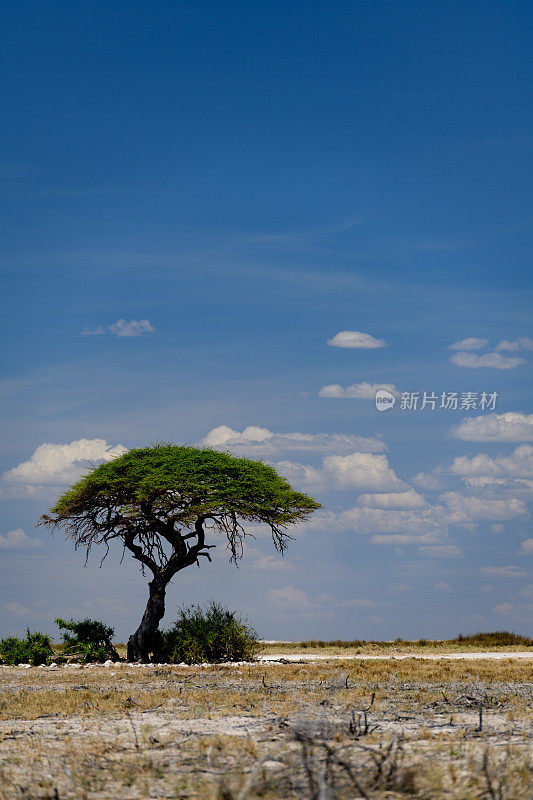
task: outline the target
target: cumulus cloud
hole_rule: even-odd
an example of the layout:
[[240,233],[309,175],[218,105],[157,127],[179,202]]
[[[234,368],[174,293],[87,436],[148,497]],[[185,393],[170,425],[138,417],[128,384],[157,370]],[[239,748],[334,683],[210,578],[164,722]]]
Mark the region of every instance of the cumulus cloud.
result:
[[327,340],[328,345],[343,348],[374,349],[385,347],[386,343],[384,339],[378,339],[369,334],[358,331],[341,331],[332,338]]
[[493,458],[486,454],[479,454],[473,457],[463,456],[455,458],[450,468],[452,473],[463,476],[480,476],[480,480],[487,483],[494,481],[501,484],[506,484],[503,478],[512,477],[533,477],[533,446],[525,444],[518,446],[510,456],[499,456]]
[[434,508],[436,516],[441,518],[448,524],[458,524],[474,522],[478,520],[505,520],[528,514],[527,507],[523,500],[511,497],[503,499],[490,500],[483,498],[463,495],[457,492],[448,492],[440,496],[444,506]]
[[442,581],[435,583],[434,588],[437,591],[443,592],[447,592],[451,591],[451,587],[446,582]]
[[127,449],[122,445],[111,446],[103,439],[80,439],[67,444],[60,444],[44,443],[37,448],[29,460],[21,463],[12,469],[4,473],[4,479],[7,483],[22,485],[58,485],[76,481],[85,470],[93,464],[107,462],[125,453]]
[[391,508],[419,508],[427,505],[425,499],[412,488],[405,492],[393,493],[362,494],[358,499],[358,504],[367,507],[382,508],[386,509]]
[[377,438],[356,436],[347,434],[332,434],[320,433],[316,434],[292,433],[276,433],[266,428],[255,426],[248,426],[241,432],[233,429],[225,424],[212,429],[199,443],[200,446],[233,451],[242,455],[273,456],[286,452],[344,453],[356,450],[363,452],[381,452],[387,449],[385,444]]
[[279,472],[286,477],[290,483],[303,488],[309,491],[316,491],[325,487],[327,481],[326,476],[323,471],[310,465],[285,460],[276,463],[276,467]]
[[533,350],[533,339],[526,337],[520,337],[512,341],[506,340],[500,341],[496,347],[496,351],[512,351],[529,350]]
[[479,570],[480,574],[489,575],[493,577],[510,578],[515,578],[525,576],[526,572],[519,570],[515,565],[510,565],[506,566],[502,566],[498,567],[494,566],[488,566],[484,567]]
[[131,320],[128,322],[124,319],[119,319],[117,322],[105,328],[100,326],[94,329],[87,328],[82,331],[82,335],[104,335],[108,332],[119,337],[136,337],[146,333],[153,332],[156,330],[147,319],[135,320]]
[[336,384],[326,385],[321,388],[319,392],[319,396],[324,398],[351,399],[369,399],[373,400],[378,390],[385,390],[396,396],[399,396],[399,391],[395,385],[384,383],[373,383],[364,382],[352,385],[344,388],[340,385]]
[[518,412],[507,412],[500,414],[495,413],[466,419],[451,431],[454,436],[460,439],[468,441],[507,441],[512,442],[533,440],[533,414],[528,415]]
[[7,532],[5,535],[0,535],[0,549],[22,549],[37,548],[43,546],[44,542],[39,538],[32,538],[27,535],[23,529],[19,528]]
[[523,554],[533,555],[533,538],[522,540],[521,544],[520,553]]
[[406,484],[396,476],[395,472],[390,467],[386,455],[357,452],[344,456],[329,456],[324,459],[324,469],[336,488],[347,488],[356,487],[369,490],[384,490],[401,491],[408,488]]
[[[345,456],[336,455],[323,458],[322,467],[318,468],[310,465],[286,460],[277,462],[276,467],[293,484],[309,491],[315,491],[329,486],[335,489],[346,489],[355,488],[379,491],[384,490],[401,492],[410,488],[400,480],[389,466],[386,456],[360,452],[355,452]],[[406,507],[406,503],[415,502],[415,492],[408,497],[400,499],[395,506]],[[392,508],[394,501],[385,495],[380,500],[384,507],[387,501]],[[376,504],[381,503],[378,497]],[[373,501],[368,500],[368,506]]]
[[459,367],[463,367],[475,369],[484,368],[511,369],[526,362],[523,358],[517,357],[506,357],[497,352],[492,352],[481,355],[471,352],[460,351],[451,356],[450,361]]
[[481,349],[488,344],[488,340],[480,338],[473,337],[469,337],[462,340],[457,341],[450,345],[448,349],[465,351],[470,350],[474,350]]
[[417,486],[425,490],[437,490],[442,488],[442,484],[438,477],[434,474],[421,472],[412,478],[412,482]]

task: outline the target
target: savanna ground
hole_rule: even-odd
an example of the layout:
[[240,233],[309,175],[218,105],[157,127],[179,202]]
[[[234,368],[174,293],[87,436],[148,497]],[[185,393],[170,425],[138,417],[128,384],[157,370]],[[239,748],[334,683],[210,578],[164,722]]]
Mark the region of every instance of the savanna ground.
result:
[[[456,800],[529,800],[533,798],[532,779],[533,708],[533,660],[527,659],[448,661],[424,661],[413,658],[395,661],[385,660],[306,663],[271,663],[202,667],[168,666],[0,667],[0,799],[18,798],[114,798],[197,798],[201,800],[297,800],[346,800],[353,798],[452,798]],[[314,643],[303,649],[324,653],[330,649]],[[265,646],[265,652],[280,652],[278,644]]]

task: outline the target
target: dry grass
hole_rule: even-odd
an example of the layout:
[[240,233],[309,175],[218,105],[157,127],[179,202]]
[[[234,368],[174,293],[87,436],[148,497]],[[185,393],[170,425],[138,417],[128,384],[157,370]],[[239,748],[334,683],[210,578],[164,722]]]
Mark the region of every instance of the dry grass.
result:
[[[197,798],[201,800],[249,800],[260,797],[272,800],[344,800],[355,798],[449,798],[453,800],[531,800],[532,665],[520,660],[427,662],[412,660],[304,664],[256,664],[243,667],[179,668],[90,667],[82,669],[0,669],[0,800],[59,798],[87,800],[150,798]],[[479,731],[480,701],[483,727]]]

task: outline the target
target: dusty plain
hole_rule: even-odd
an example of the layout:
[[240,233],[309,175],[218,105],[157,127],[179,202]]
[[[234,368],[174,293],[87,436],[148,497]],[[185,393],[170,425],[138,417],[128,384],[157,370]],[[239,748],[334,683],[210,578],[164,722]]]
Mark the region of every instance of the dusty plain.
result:
[[[211,667],[110,665],[104,666],[0,667],[0,800],[58,798],[132,800],[136,798],[197,798],[201,800],[297,800],[326,800],[414,798],[529,800],[533,797],[533,659],[508,657],[497,659],[424,660],[414,657],[396,659],[390,650],[379,659],[254,663]],[[278,644],[264,646],[264,655],[279,650]]]

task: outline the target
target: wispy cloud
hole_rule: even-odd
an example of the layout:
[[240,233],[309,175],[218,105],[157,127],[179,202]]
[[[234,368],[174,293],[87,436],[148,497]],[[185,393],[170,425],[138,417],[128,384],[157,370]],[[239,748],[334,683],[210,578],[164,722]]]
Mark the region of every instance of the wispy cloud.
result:
[[247,237],[247,241],[254,242],[292,242],[303,241],[343,233],[358,227],[362,221],[360,218],[351,218],[346,221],[334,225],[294,231],[267,233],[259,233],[253,234]]
[[448,349],[457,350],[474,350],[481,349],[488,344],[488,340],[486,339],[471,337],[458,341],[457,341],[450,345]]
[[513,578],[522,577],[526,575],[525,571],[519,570],[515,565],[509,565],[507,566],[488,566],[484,567],[479,570],[480,574],[494,577],[509,578]]
[[375,383],[363,382],[358,384],[354,384],[345,388],[337,384],[324,385],[319,392],[319,396],[325,398],[336,398],[341,399],[345,398],[354,399],[374,399],[377,391],[381,389],[389,392],[394,395],[399,396],[399,391],[395,385],[384,383]]
[[108,332],[119,337],[137,337],[145,333],[155,332],[155,329],[147,319],[135,320],[131,320],[128,322],[124,319],[119,319],[117,322],[105,328],[100,326],[94,329],[87,328],[82,331],[82,335],[106,335]]

